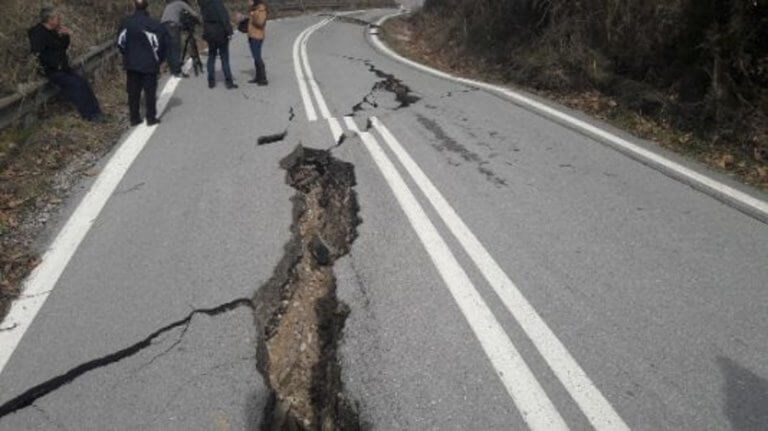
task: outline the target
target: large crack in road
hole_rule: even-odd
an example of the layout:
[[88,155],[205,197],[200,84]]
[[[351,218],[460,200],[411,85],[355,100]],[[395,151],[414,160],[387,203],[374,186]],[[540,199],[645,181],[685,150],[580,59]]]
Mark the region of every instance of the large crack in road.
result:
[[259,289],[254,298],[257,326],[262,338],[258,347],[258,367],[274,394],[264,413],[263,430],[357,430],[360,426],[355,406],[344,393],[341,381],[341,371],[337,356],[337,348],[349,308],[337,299],[333,266],[337,260],[348,253],[357,235],[359,209],[355,189],[354,165],[334,159],[329,151],[299,147],[281,162],[281,167],[287,171],[287,182],[295,189],[292,232],[292,238],[285,247],[285,254],[270,280]]
[[285,248],[285,253],[269,281],[262,286],[252,298],[241,298],[210,308],[195,309],[183,318],[158,329],[136,343],[114,352],[86,362],[29,389],[0,406],[0,418],[29,407],[35,407],[37,401],[69,384],[87,373],[116,364],[156,344],[159,337],[175,329],[181,329],[181,335],[171,346],[151,359],[150,363],[177,346],[197,314],[216,316],[244,307],[254,310],[258,338],[257,365],[271,394],[265,410],[262,425],[262,430],[357,430],[361,428],[355,405],[344,393],[337,350],[343,327],[350,309],[337,298],[333,266],[338,259],[349,253],[360,223],[358,202],[354,188],[356,183],[353,165],[334,158],[329,150],[316,150],[299,146],[280,163],[286,171],[287,182],[295,189],[292,230],[292,236]]

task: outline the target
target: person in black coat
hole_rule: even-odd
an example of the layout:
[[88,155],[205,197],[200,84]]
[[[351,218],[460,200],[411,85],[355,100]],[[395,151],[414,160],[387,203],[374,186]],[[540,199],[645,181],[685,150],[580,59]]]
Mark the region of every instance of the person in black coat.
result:
[[226,88],[231,89],[239,88],[233,80],[229,59],[229,42],[233,32],[232,24],[231,23],[229,13],[221,0],[200,0],[201,14],[203,18],[203,37],[206,41],[208,45],[208,58],[207,67],[209,88],[214,88],[216,83],[215,76],[215,65],[217,56],[221,56],[222,68],[226,83]]
[[62,26],[60,16],[53,7],[43,7],[40,12],[40,23],[28,30],[28,34],[31,50],[38,58],[43,75],[51,82],[60,88],[65,97],[76,106],[81,116],[86,120],[99,122],[104,120],[99,103],[87,81],[71,69],[67,53],[70,43],[70,31]]
[[145,95],[147,124],[151,126],[159,123],[156,107],[156,95],[160,65],[165,61],[168,44],[168,36],[166,31],[160,23],[150,17],[147,10],[148,6],[148,0],[134,0],[135,13],[123,21],[118,37],[118,47],[123,55],[124,65],[127,75],[127,90],[128,94],[131,126],[136,126],[142,122],[140,111],[140,101],[142,89]]

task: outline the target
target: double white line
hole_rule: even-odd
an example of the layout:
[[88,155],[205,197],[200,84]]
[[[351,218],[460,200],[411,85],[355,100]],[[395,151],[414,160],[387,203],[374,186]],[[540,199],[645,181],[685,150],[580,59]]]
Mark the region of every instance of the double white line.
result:
[[[459,262],[374,134],[360,130],[352,117],[344,117],[347,128],[358,134],[388,184],[443,280],[529,428],[536,430],[566,430],[568,426]],[[371,117],[371,123],[376,131],[474,263],[499,298],[519,324],[559,380],[596,430],[628,430],[629,428],[558,338],[422,170],[387,127],[377,117]],[[312,72],[306,52],[307,41],[316,30],[328,24],[334,18],[329,18],[307,29],[298,36],[294,45],[294,59],[297,77],[307,116],[310,123],[318,118],[307,89],[311,88],[323,119],[327,120],[335,140],[343,133],[340,123],[331,116],[326,103]]]
[[335,15],[326,19],[304,30],[296,39],[293,46],[293,52],[294,66],[300,92],[303,102],[308,121],[312,122],[317,121],[318,117],[308,90],[310,87],[315,97],[320,114],[328,123],[335,141],[339,139],[343,133],[342,127],[337,119],[331,116],[329,109],[310,66],[307,51],[307,46],[309,38],[314,32],[323,27],[335,19]]

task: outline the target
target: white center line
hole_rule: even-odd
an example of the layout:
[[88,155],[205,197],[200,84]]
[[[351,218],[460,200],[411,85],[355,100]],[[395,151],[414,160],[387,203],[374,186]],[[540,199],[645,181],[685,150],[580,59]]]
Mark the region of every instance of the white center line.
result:
[[331,117],[328,107],[317,82],[314,77],[309,61],[307,51],[307,46],[309,39],[314,32],[323,27],[336,18],[332,17],[311,28],[304,36],[300,44],[301,46],[301,55],[308,82],[311,88],[323,119],[327,119]]
[[358,134],[378,167],[429,255],[444,282],[490,361],[528,426],[533,430],[565,430],[569,428],[493,314],[460,264],[382,148],[370,133],[360,131],[351,117],[345,117],[345,121],[349,129]]
[[377,117],[372,117],[372,124],[437,212],[507,308],[515,318],[541,354],[549,366],[587,417],[596,430],[628,430],[628,427],[562,343],[520,291],[434,185],[385,125]]

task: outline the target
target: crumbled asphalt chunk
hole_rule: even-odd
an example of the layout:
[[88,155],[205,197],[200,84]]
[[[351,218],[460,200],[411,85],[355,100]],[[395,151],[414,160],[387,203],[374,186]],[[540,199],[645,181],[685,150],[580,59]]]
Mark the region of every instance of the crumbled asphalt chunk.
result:
[[31,388],[0,406],[0,418],[30,406],[38,400],[68,384],[81,376],[94,370],[112,365],[134,355],[151,346],[158,337],[172,330],[181,327],[186,330],[195,315],[202,314],[210,316],[215,316],[230,312],[236,309],[244,307],[253,308],[253,304],[249,298],[239,298],[212,308],[200,309],[193,310],[184,318],[160,328],[143,339],[125,348],[79,365],[62,374],[48,380]]
[[330,252],[328,248],[324,243],[320,237],[316,236],[310,241],[309,248],[318,265],[326,266],[331,263]]
[[281,167],[286,170],[287,183],[294,187],[292,237],[285,247],[285,253],[271,277],[257,292],[254,299],[257,331],[260,336],[257,351],[257,366],[273,395],[265,409],[261,430],[361,430],[356,406],[344,392],[341,381],[341,370],[337,357],[337,349],[349,308],[337,299],[333,266],[338,259],[349,253],[360,223],[353,165],[333,158],[330,151],[299,147],[281,162]]
[[262,136],[257,139],[257,145],[262,146],[260,145],[265,145],[280,142],[284,140],[287,135],[288,131],[287,128],[284,132],[276,134]]

